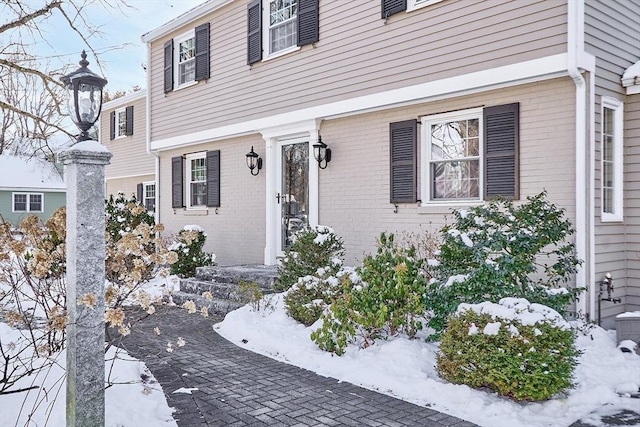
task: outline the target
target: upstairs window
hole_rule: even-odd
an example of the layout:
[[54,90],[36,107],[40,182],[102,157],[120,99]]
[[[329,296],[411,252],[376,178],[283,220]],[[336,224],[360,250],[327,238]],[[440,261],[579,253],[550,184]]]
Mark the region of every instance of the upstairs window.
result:
[[111,140],[128,136],[133,135],[133,118],[134,106],[128,106],[117,110],[110,112],[110,138]]
[[623,104],[617,99],[602,97],[601,124],[601,221],[623,221],[623,136],[622,132],[623,126]]
[[164,48],[164,89],[165,93],[184,87],[190,86],[196,82],[203,80],[207,80],[210,76],[210,33],[210,23],[205,23],[165,43]]
[[177,87],[195,81],[195,36],[194,31],[189,32],[189,33],[174,39],[175,46],[174,55],[175,55],[174,60],[177,65],[175,71],[175,80],[177,83]]
[[247,50],[248,64],[252,64],[261,60],[280,55],[294,50],[298,47],[317,42],[319,38],[319,0],[253,0],[248,6],[247,26],[248,30],[247,41]]
[[13,212],[43,212],[43,193],[13,193],[12,196]]

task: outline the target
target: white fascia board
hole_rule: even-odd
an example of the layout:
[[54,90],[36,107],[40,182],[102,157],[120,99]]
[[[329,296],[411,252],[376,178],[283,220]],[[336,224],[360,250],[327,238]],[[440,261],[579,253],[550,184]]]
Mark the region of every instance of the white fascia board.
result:
[[173,137],[151,141],[150,148],[157,151],[181,147],[188,145],[256,133],[266,129],[312,120],[343,117],[441,99],[453,96],[458,96],[522,84],[545,80],[567,75],[567,54],[564,53],[514,64],[410,86],[289,112]]
[[107,102],[103,104],[102,109],[104,111],[113,108],[117,108],[138,99],[146,97],[147,93],[146,89],[141,89],[143,90],[136,91],[126,95]]
[[1,187],[0,192],[4,191],[11,192],[39,193],[59,193],[66,192],[66,187],[58,188],[52,188],[30,187]]
[[197,6],[157,28],[146,33],[141,36],[141,40],[146,43],[150,43],[190,23],[195,20],[228,4],[237,0],[210,0],[198,6]]

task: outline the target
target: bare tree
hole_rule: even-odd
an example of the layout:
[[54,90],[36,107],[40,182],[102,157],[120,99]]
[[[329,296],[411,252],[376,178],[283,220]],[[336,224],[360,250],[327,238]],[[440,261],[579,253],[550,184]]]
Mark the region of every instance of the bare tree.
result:
[[[124,0],[34,0],[26,2],[19,0],[0,0],[0,83],[0,155],[12,145],[11,152],[25,154],[32,154],[42,152],[46,156],[52,152],[49,143],[52,137],[57,134],[73,136],[63,124],[67,109],[62,104],[64,97],[64,88],[59,78],[68,70],[53,67],[45,60],[34,55],[34,46],[38,44],[48,44],[46,37],[40,30],[45,22],[56,15],[61,16],[68,29],[78,36],[90,53],[96,54],[89,41],[99,33],[87,19],[87,8],[96,4],[111,9],[121,9],[127,6]],[[101,68],[99,61],[95,57],[95,64]]]

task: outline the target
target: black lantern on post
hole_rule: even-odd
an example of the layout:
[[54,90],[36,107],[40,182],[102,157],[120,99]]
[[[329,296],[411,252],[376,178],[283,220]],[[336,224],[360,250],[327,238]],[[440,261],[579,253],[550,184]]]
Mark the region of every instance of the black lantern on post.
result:
[[[253,176],[257,176],[262,168],[262,160],[257,153],[254,152],[254,147],[252,146],[250,152],[246,154],[246,162],[248,167],[250,171]],[[255,174],[254,172],[255,169]]]
[[73,121],[81,132],[77,139],[78,142],[91,139],[88,133],[89,129],[94,125],[98,118],[101,111],[102,103],[102,90],[107,83],[107,80],[97,75],[87,68],[89,63],[86,59],[86,53],[83,49],[81,56],[80,66],[77,70],[62,77],[61,80],[66,87],[68,92],[67,100],[69,113]]
[[322,141],[322,137],[319,135],[317,144],[313,144],[314,157],[318,164],[321,169],[326,169],[327,165],[331,160],[331,149]]

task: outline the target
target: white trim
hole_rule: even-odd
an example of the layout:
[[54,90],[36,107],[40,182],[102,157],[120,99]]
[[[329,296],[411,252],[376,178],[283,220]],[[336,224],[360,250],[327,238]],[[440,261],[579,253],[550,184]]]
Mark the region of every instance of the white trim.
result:
[[154,187],[154,207],[153,211],[147,211],[150,212],[155,212],[156,209],[157,211],[157,189],[156,182],[154,181],[145,181],[147,182],[142,182],[142,200],[140,201],[146,208],[147,194],[147,187],[152,186]]
[[640,94],[640,84],[637,85],[629,86],[626,88],[626,94],[629,95]]
[[[115,110],[114,111],[115,120],[114,127],[114,140],[118,139],[122,139],[126,137],[126,123],[127,125],[126,118],[126,105]],[[120,132],[120,113],[124,114],[124,126],[125,128],[122,134]]]
[[[277,0],[260,0],[261,14],[261,29],[262,61],[266,61],[289,53],[300,49],[296,40],[293,45],[292,45],[274,52],[271,52],[270,23],[270,3]],[[297,9],[300,6],[297,4],[296,11],[295,24],[297,29],[298,14]]]
[[184,191],[185,201],[184,205],[186,210],[207,210],[208,208],[206,204],[202,205],[191,205],[191,161],[195,159],[203,159],[205,164],[205,184],[206,182],[206,151],[202,151],[195,153],[187,154],[185,157],[185,177],[184,181],[185,185]]
[[154,173],[152,172],[148,172],[150,173],[146,173],[134,175],[116,176],[111,176],[105,179],[108,181],[118,179],[126,179],[139,177],[148,175],[153,176],[154,176]]
[[237,0],[210,0],[192,9],[157,28],[141,36],[141,40],[146,43],[150,43],[186,25],[190,25],[193,21],[226,5]]
[[[420,198],[422,201],[420,207],[449,205],[470,204],[476,203],[482,201],[484,184],[483,147],[483,108],[473,108],[471,109],[461,110],[445,113],[436,114],[422,117],[421,121],[420,172]],[[431,136],[430,127],[434,124],[459,120],[463,120],[476,117],[479,121],[478,125],[479,151],[478,155],[479,165],[479,194],[478,198],[466,199],[432,199],[431,188],[431,152],[430,148],[431,142]]]
[[[40,192],[27,192],[17,191],[11,193],[12,209],[12,213],[44,213],[45,209],[45,200],[44,193]],[[26,195],[25,208],[27,209],[17,211],[15,208],[15,195]],[[41,210],[31,210],[30,206],[31,204],[31,195],[39,195],[41,199]]]
[[102,109],[103,114],[108,110],[112,108],[116,108],[121,105],[129,104],[136,100],[140,98],[146,97],[147,93],[146,89],[143,89],[136,91],[118,98],[114,99],[103,104]]
[[51,193],[66,193],[66,188],[56,188],[46,189],[34,187],[0,187],[0,192],[9,192],[9,191],[13,192],[24,193],[44,193],[42,194]]
[[187,145],[256,133],[265,128],[288,125],[293,123],[310,120],[343,117],[368,112],[437,100],[453,96],[458,96],[549,79],[567,75],[567,54],[560,54],[551,56],[434,81],[330,103],[238,123],[173,137],[151,141],[150,146],[152,150],[162,150],[176,148]]
[[411,12],[424,7],[433,5],[440,2],[444,0],[408,0],[407,3],[407,7],[406,12]]
[[[623,154],[623,143],[624,109],[622,101],[612,98],[603,96],[601,99],[601,108],[600,133],[601,137],[600,176],[601,222],[623,222],[623,167],[624,163]],[[604,169],[603,165],[604,157],[604,111],[605,107],[613,112],[613,157],[612,161],[614,170],[613,183],[613,212],[604,212]]]
[[[195,28],[193,28],[173,38],[173,66],[174,86],[173,90],[179,90],[188,87],[197,83],[195,79]],[[180,83],[180,43],[187,41],[193,39],[194,56],[189,61],[193,61],[194,71],[194,79],[183,82],[185,83]]]

